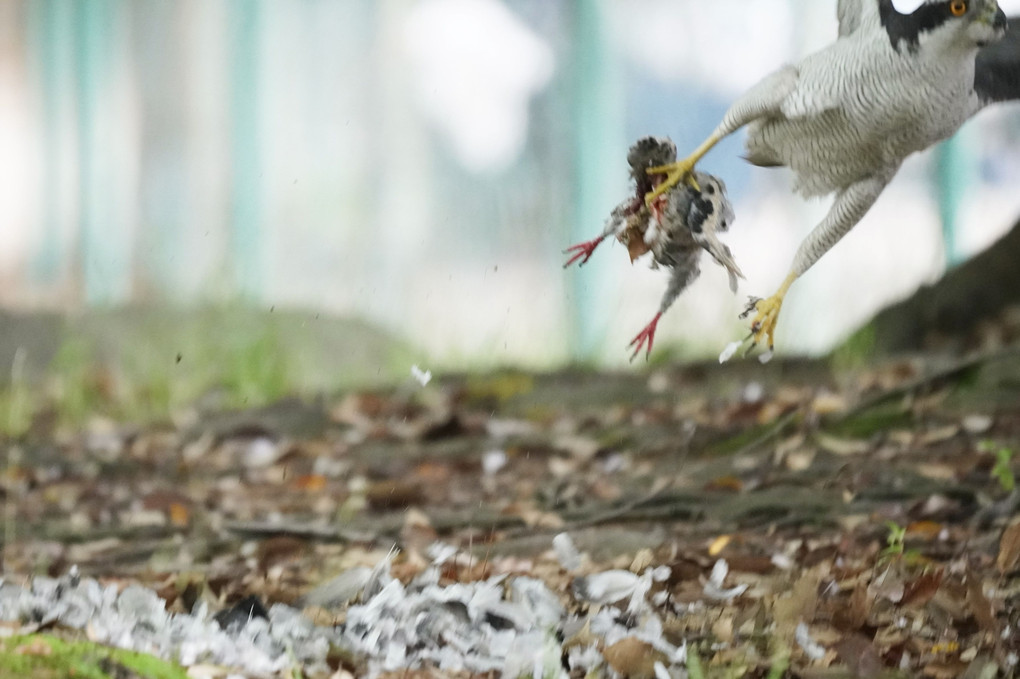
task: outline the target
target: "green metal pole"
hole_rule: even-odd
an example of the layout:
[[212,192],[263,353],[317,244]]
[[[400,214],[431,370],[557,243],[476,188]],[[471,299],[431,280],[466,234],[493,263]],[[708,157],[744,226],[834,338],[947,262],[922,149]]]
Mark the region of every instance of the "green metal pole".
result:
[[261,34],[262,2],[258,0],[231,0],[229,7],[230,43],[232,163],[232,216],[230,245],[235,283],[241,296],[256,301],[263,291],[263,218],[260,113],[259,63],[260,59],[259,39]]
[[[573,93],[572,121],[575,149],[575,205],[570,237],[573,244],[599,235],[609,213],[626,192],[626,142],[624,138],[624,107],[617,61],[612,50],[606,16],[608,4],[605,0],[578,0],[574,5],[573,57],[570,64]],[[592,360],[603,349],[608,325],[605,301],[614,299],[611,267],[607,265],[607,252],[598,252],[581,270],[568,271],[571,308],[570,347],[574,360]],[[593,316],[601,303],[603,314]]]

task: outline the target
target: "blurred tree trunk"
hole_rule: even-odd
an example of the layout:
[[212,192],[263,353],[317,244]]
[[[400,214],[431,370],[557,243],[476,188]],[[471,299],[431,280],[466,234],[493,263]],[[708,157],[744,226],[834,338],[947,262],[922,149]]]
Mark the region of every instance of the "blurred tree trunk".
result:
[[1020,302],[1020,221],[1009,232],[983,252],[951,271],[933,285],[922,287],[909,298],[882,310],[847,343],[861,346],[862,337],[866,337],[876,353],[883,354],[921,350],[937,345],[944,348],[963,349],[979,323],[993,319],[1007,307]]

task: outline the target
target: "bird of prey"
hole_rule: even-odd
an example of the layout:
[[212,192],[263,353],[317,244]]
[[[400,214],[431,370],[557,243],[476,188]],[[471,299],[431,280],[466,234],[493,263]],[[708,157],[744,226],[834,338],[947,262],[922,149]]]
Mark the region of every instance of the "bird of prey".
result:
[[891,0],[838,0],[838,38],[826,47],[765,77],[732,105],[712,134],[686,159],[648,169],[665,177],[645,197],[649,205],[681,181],[697,187],[694,165],[720,140],[747,125],[747,161],[762,167],[787,166],[795,176],[795,189],[805,197],[835,194],[835,201],[826,216],[801,243],[788,275],[773,297],[751,300],[745,315],[754,314],[750,327],[754,345],[766,340],[771,351],[775,326],[785,294],[793,283],[862,219],[907,157],[953,135],[964,122],[990,103],[1020,98],[1020,44],[1013,34],[1006,41],[1007,19],[995,0],[927,0],[911,13],[899,13]]
[[632,360],[646,347],[646,358],[651,352],[658,321],[684,289],[700,275],[699,260],[702,252],[707,252],[728,271],[731,289],[736,292],[737,278],[743,276],[736,264],[728,247],[719,240],[717,234],[726,231],[735,217],[722,179],[694,170],[692,176],[700,189],[678,184],[657,197],[650,205],[645,203],[645,195],[654,189],[662,178],[648,175],[647,168],[676,160],[676,146],[671,140],[646,137],[637,141],[630,149],[627,158],[636,192],[613,210],[601,234],[596,238],[572,246],[564,252],[571,255],[564,268],[578,261],[583,265],[592,255],[596,247],[608,236],[613,235],[627,247],[632,261],[651,252],[653,269],[662,266],[671,270],[670,281],[660,303],[659,310],[648,325],[630,343],[634,350]]

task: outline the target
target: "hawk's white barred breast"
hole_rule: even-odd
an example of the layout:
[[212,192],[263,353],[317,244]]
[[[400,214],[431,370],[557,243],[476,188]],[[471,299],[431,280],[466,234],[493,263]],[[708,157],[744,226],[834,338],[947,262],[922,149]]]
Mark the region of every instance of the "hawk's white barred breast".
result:
[[796,175],[795,189],[806,196],[827,194],[870,176],[893,174],[905,157],[951,135],[979,108],[973,93],[974,59],[925,59],[923,51],[895,50],[884,32],[861,32],[840,40],[786,69],[790,74],[789,90],[778,115],[766,115],[748,126],[748,159],[761,165],[788,165]]

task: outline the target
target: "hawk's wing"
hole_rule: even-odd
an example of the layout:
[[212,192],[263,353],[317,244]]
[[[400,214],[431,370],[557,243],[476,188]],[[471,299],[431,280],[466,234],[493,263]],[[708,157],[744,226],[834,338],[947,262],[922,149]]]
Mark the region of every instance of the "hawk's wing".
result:
[[841,38],[850,35],[859,27],[861,20],[862,5],[871,0],[839,0],[837,8],[837,17],[839,26],[838,35]]
[[877,26],[880,22],[881,11],[890,12],[897,11],[892,5],[892,0],[839,0],[835,10],[835,15],[839,22],[839,38],[845,38],[860,29],[862,24],[867,24]]
[[998,102],[1020,99],[1020,16],[1010,18],[1006,35],[1001,41],[982,49],[978,54],[975,67],[974,89],[982,106]]

